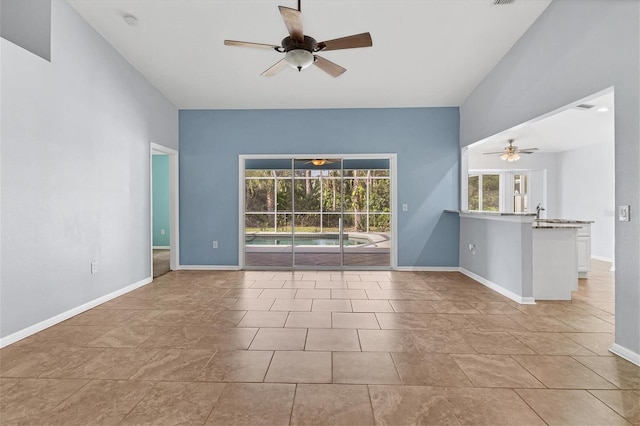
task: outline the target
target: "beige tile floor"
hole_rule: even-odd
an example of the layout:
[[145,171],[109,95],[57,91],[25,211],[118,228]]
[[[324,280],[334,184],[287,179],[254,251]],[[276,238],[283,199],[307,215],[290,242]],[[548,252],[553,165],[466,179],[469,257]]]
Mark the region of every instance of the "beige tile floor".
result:
[[577,424],[581,425],[640,424],[640,368],[608,352],[614,338],[613,277],[605,263],[594,262],[594,271],[581,283],[571,302],[541,302],[535,305],[518,305],[458,273],[344,272],[303,271],[299,272],[170,272],[144,287],[0,350],[0,424],[59,425],[130,424],[245,424],[249,425],[324,424],[330,425],[405,424],[479,424],[494,425]]

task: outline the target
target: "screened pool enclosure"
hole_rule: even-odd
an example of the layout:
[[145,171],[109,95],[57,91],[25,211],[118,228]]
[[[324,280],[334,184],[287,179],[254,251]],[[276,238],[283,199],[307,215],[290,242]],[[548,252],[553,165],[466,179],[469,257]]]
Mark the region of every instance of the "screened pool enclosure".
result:
[[390,158],[252,158],[244,161],[244,267],[319,267],[336,268],[389,267],[391,262],[392,194]]

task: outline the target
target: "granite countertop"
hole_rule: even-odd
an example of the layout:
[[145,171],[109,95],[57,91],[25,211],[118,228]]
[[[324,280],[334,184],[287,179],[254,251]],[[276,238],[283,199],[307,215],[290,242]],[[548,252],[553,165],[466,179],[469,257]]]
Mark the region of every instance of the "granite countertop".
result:
[[524,213],[502,212],[476,211],[447,209],[443,212],[483,216],[504,217],[521,217],[534,218],[532,227],[543,229],[566,228],[579,228],[586,224],[594,223],[594,221],[584,220],[560,219],[536,219],[536,213]]
[[593,221],[576,220],[564,219],[535,219],[535,222],[541,223],[542,222],[546,223],[561,224],[590,224],[595,222]]
[[549,224],[547,225],[534,223],[532,226],[535,229],[575,229],[580,228],[583,226],[581,224],[575,223],[567,223]]
[[508,216],[529,217],[535,217],[537,213],[523,213],[501,212],[479,211],[460,210],[459,213],[468,214],[486,215],[501,216]]

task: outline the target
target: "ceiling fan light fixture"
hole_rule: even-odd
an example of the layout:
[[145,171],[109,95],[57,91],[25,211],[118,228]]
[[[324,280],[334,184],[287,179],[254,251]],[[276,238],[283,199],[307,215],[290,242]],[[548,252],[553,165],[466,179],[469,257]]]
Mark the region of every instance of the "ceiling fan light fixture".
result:
[[294,49],[288,51],[285,56],[285,60],[290,66],[299,71],[308,67],[314,62],[314,58],[312,53],[307,50],[303,49]]
[[326,160],[324,159],[312,159],[311,162],[314,166],[321,166],[325,164],[326,162]]
[[510,162],[518,161],[520,158],[520,156],[515,152],[506,152],[500,156],[501,159],[505,161]]

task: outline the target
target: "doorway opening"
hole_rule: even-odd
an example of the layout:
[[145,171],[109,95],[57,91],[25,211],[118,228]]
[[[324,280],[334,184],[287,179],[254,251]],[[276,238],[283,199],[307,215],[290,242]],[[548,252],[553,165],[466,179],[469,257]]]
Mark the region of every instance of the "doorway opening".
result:
[[[484,201],[496,201],[490,207],[503,213],[538,213],[540,218],[551,223],[590,222],[578,229],[576,238],[578,279],[571,297],[602,311],[603,315],[614,315],[615,259],[615,89],[610,87],[524,123],[503,131],[462,149],[461,154],[461,210],[487,211]],[[505,160],[500,153],[512,139],[524,148],[525,154],[515,161]],[[492,190],[485,199],[479,177],[496,176]]]
[[395,194],[395,155],[341,155],[268,157],[264,156],[240,156],[240,189],[241,209],[240,256],[242,268],[315,269],[388,269],[395,266],[394,232],[395,224],[393,209]]
[[150,147],[150,209],[151,241],[151,271],[154,278],[178,268],[179,251],[178,246],[178,151],[156,144],[151,142]]

